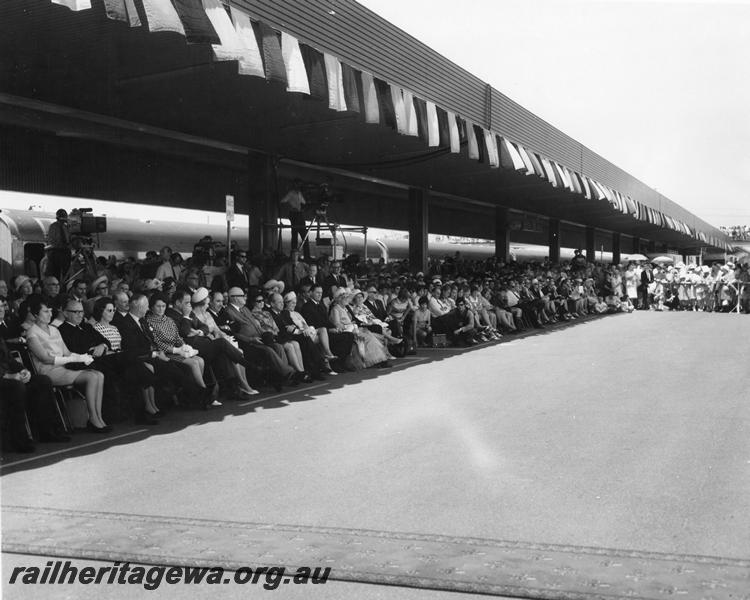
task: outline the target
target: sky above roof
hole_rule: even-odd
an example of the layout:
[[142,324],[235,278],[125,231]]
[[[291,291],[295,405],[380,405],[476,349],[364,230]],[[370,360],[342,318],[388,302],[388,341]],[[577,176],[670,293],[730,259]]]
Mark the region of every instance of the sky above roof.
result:
[[719,1],[647,0],[464,0],[358,0],[359,2],[429,46],[621,168],[713,225],[750,224],[750,0]]

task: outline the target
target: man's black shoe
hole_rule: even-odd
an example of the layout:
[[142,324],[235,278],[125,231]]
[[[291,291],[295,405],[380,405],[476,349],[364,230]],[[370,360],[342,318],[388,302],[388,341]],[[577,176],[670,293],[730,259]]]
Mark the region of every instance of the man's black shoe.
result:
[[70,442],[72,437],[61,433],[55,432],[49,432],[45,433],[40,433],[39,437],[39,441],[46,443],[51,443]]
[[35,451],[35,447],[31,440],[25,440],[23,441],[15,442],[12,447],[12,451],[19,453],[32,453]]

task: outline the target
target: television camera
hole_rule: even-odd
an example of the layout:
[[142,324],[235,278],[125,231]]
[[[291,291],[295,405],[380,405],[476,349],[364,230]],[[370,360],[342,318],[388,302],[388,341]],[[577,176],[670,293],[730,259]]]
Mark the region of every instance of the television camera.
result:
[[213,266],[216,259],[221,258],[226,258],[226,247],[225,243],[213,240],[212,236],[204,236],[194,245],[193,252],[193,259],[196,264],[202,266]]
[[68,216],[68,224],[74,246],[93,246],[92,234],[103,233],[107,231],[107,220],[106,216],[97,216],[93,214],[93,209],[89,208],[76,208],[71,210]]
[[340,202],[341,200],[338,196],[333,193],[328,183],[315,184],[313,183],[299,185],[300,190],[303,194],[306,200],[305,208],[314,211],[316,217],[327,221],[327,214],[329,206],[332,202]]

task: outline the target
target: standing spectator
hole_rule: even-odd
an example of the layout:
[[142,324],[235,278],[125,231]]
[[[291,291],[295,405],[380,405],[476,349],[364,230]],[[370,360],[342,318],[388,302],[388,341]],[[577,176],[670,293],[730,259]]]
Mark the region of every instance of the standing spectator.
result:
[[641,283],[639,289],[641,296],[641,309],[645,310],[649,310],[650,306],[650,295],[649,290],[654,282],[654,275],[650,264],[646,263],[640,275]]
[[339,288],[348,289],[348,281],[345,275],[341,271],[341,261],[334,261],[331,265],[331,271],[328,276],[324,279],[322,286],[324,295],[329,298],[333,298]]
[[308,272],[306,277],[301,280],[301,285],[309,285],[311,289],[317,285],[322,285],[323,281],[323,277],[319,270],[319,266],[314,262],[308,265]]
[[300,284],[308,275],[308,268],[306,264],[300,261],[300,254],[298,250],[292,249],[289,261],[283,264],[277,272],[274,278],[285,283],[285,289],[289,291],[297,291]]
[[161,262],[157,268],[155,274],[156,279],[163,281],[170,277],[177,281],[180,273],[177,271],[172,263],[172,251],[170,247],[164,246],[160,252],[160,256]]
[[247,274],[245,268],[247,261],[247,253],[243,250],[238,250],[233,254],[230,267],[228,269],[225,276],[227,285],[229,287],[237,287],[246,292],[250,286]]
[[56,221],[50,225],[47,234],[48,243],[47,254],[47,264],[45,274],[56,277],[60,280],[64,279],[70,267],[71,261],[71,236],[68,221],[68,212],[64,209],[59,209],[56,213]]
[[[303,211],[306,201],[300,190],[301,184],[301,180],[295,179],[293,188],[281,199],[280,204],[288,206],[288,215],[291,226],[291,249],[298,249],[298,239],[304,239],[306,234],[306,223],[303,215]],[[304,255],[306,260],[310,259],[309,247],[309,243],[306,239],[304,245]]]

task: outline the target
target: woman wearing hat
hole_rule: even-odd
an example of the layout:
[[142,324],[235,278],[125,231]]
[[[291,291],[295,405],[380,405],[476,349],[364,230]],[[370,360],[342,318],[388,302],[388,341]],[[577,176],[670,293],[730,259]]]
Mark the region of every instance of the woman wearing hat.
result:
[[327,329],[323,328],[317,329],[307,323],[302,315],[296,311],[297,303],[297,295],[292,291],[284,295],[284,309],[281,314],[288,327],[293,327],[298,332],[308,337],[319,346],[323,353],[323,357],[327,363],[328,360],[337,358],[331,351],[329,338]]
[[[209,363],[216,365],[219,376],[228,375],[226,367],[228,360],[231,373],[237,381],[240,394],[253,395],[260,393],[251,387],[247,379],[246,368],[249,366],[242,351],[235,347],[233,338],[222,331],[209,311],[209,293],[206,288],[201,287],[193,293],[189,303],[183,303],[183,316],[188,312],[187,317],[195,334],[193,338],[198,344],[197,348],[209,361]],[[210,341],[207,345],[205,340]]]
[[280,331],[273,317],[265,308],[264,303],[256,301],[251,309],[250,314],[255,321],[259,329],[265,335],[271,335],[273,343],[277,343],[281,345],[287,357],[289,364],[295,370],[294,381],[302,381],[308,383],[312,381],[310,375],[306,373],[301,349],[297,341],[291,339]]
[[89,297],[83,303],[86,318],[87,317],[91,317],[93,312],[93,308],[96,301],[102,298],[108,297],[109,291],[109,282],[106,275],[103,275],[96,278],[89,286]]
[[[159,350],[164,352],[171,361],[177,362],[184,366],[185,370],[190,376],[196,386],[202,390],[205,397],[209,397],[209,392],[203,377],[205,365],[204,361],[192,347],[186,344],[179,334],[177,324],[165,314],[169,299],[157,291],[148,300],[150,310],[146,317],[146,322],[150,326],[153,340]],[[215,399],[213,405],[218,406],[222,404]]]
[[372,366],[390,366],[387,361],[390,357],[384,342],[371,332],[356,325],[347,309],[347,305],[352,297],[345,288],[339,287],[334,294],[333,302],[330,308],[329,317],[332,326],[335,332],[350,332],[354,334],[355,342],[352,352],[350,364],[351,368],[368,368]]
[[18,275],[14,281],[14,300],[12,306],[12,312],[17,314],[20,306],[33,292],[33,286],[30,278],[25,275]]
[[377,319],[369,308],[364,304],[365,294],[363,290],[359,289],[354,291],[349,306],[349,310],[354,320],[361,328],[365,328],[376,334],[381,334],[387,343],[396,345],[401,343],[402,339],[392,336],[391,331],[387,324],[381,320]]
[[295,325],[289,314],[284,315],[284,300],[280,294],[274,293],[269,296],[268,303],[269,307],[268,312],[273,319],[278,329],[277,337],[278,343],[291,342],[298,345],[300,351],[305,373],[313,379],[323,379],[322,373],[326,370],[330,370],[319,347]]

